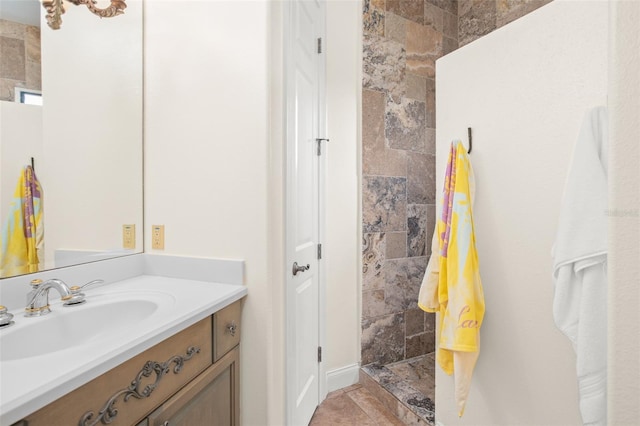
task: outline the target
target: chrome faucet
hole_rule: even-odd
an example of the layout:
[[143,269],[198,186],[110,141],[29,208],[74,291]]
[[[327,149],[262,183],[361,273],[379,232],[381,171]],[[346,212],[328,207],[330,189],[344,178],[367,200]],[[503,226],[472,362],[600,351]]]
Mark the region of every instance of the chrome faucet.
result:
[[39,279],[31,280],[32,291],[27,294],[27,305],[25,315],[27,317],[33,317],[45,315],[51,312],[48,299],[49,297],[49,290],[52,288],[56,289],[60,295],[63,302],[63,306],[71,306],[80,304],[85,302],[85,295],[81,290],[87,286],[104,283],[101,279],[94,280],[87,283],[82,286],[74,286],[70,287],[60,279],[51,279],[44,282]]
[[61,297],[61,300],[66,301],[72,299],[72,293],[68,286],[61,280],[57,279],[49,279],[43,283],[42,280],[34,280],[30,283],[34,289],[29,293],[30,298],[25,309],[25,317],[32,317],[45,315],[51,312],[48,299],[50,289],[53,288],[57,290]]

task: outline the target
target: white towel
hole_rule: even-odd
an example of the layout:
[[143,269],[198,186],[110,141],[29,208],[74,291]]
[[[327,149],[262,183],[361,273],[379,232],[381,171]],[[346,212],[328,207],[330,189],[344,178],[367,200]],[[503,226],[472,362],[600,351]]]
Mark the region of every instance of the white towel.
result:
[[576,365],[582,420],[585,425],[606,425],[607,305],[607,133],[607,112],[603,106],[587,111],[574,149],[572,162],[565,185],[556,239],[553,251],[553,267],[554,289],[553,313],[556,325],[572,342],[576,355]]

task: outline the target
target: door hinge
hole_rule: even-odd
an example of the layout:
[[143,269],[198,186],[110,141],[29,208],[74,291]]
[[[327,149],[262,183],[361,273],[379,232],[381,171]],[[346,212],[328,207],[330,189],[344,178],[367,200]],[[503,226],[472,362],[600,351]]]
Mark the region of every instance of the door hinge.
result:
[[319,345],[318,350],[318,361],[319,363],[322,362],[322,349]]
[[322,142],[324,141],[329,142],[329,139],[323,138],[316,138],[317,148],[317,154],[318,156],[322,155]]
[[318,38],[317,41],[317,53],[320,54],[322,53],[322,38]]
[[317,259],[322,259],[322,244],[318,244],[317,247]]

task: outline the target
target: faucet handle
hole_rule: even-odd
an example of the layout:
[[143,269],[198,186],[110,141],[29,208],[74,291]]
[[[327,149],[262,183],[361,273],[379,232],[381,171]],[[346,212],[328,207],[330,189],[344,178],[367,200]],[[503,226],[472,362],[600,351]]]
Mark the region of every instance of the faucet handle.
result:
[[68,300],[63,304],[66,306],[79,304],[85,302],[85,294],[81,290],[86,287],[93,285],[104,283],[104,280],[100,279],[96,279],[89,282],[81,286],[74,286],[70,287],[71,296],[69,300]]
[[81,288],[87,287],[93,285],[101,284],[105,282],[104,281],[103,279],[95,279],[81,286]]
[[12,318],[13,320],[14,315],[10,313],[8,313],[7,308],[4,306],[0,305],[0,327],[3,327],[12,325],[13,323]]
[[104,280],[100,279],[95,279],[97,280],[93,280],[81,286],[74,286],[70,287],[70,290],[73,292],[71,293],[77,292],[86,287],[93,285],[100,284],[104,283]]
[[43,283],[43,280],[41,279],[33,279],[32,281],[31,279],[30,285],[31,285],[33,289],[37,289],[39,285]]

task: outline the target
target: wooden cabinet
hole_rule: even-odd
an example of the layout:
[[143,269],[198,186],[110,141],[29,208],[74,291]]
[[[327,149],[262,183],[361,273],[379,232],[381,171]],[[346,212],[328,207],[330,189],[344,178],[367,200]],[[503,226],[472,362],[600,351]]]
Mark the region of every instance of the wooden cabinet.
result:
[[239,425],[239,352],[241,301],[238,301],[171,337],[30,415],[16,425],[26,424],[30,426],[73,425],[86,426],[108,424],[115,426],[147,425],[152,426],[196,426]]
[[239,367],[238,361],[239,351],[237,346],[228,353],[156,410],[143,422],[138,426],[194,426],[198,425],[217,426],[229,426],[239,424],[239,389],[238,385]]

